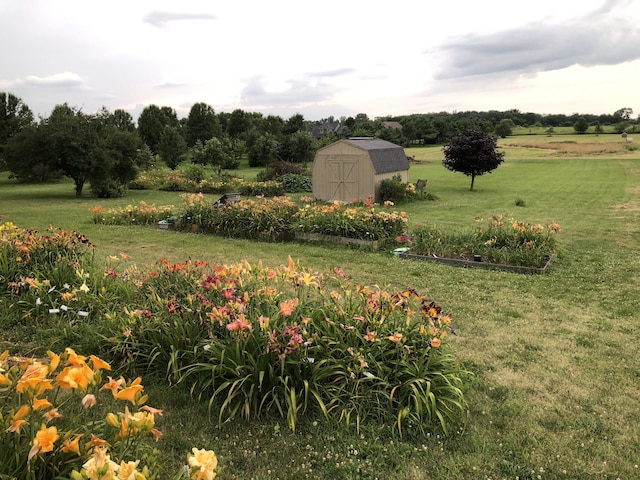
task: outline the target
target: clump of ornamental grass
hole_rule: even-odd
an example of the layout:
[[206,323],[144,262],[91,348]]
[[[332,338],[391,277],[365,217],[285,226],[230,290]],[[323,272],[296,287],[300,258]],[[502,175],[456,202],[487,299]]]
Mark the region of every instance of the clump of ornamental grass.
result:
[[[61,355],[48,350],[46,359],[10,357],[8,350],[0,354],[0,461],[2,477],[35,480],[52,480],[61,478],[82,479],[140,480],[166,478],[167,473],[162,469],[157,452],[148,439],[158,440],[162,434],[156,427],[156,417],[162,415],[162,411],[148,405],[141,377],[129,380],[107,376],[112,366],[98,357],[80,355],[67,347]],[[215,453],[194,448],[186,467],[189,479],[214,478],[218,470]],[[181,471],[174,478],[184,478]]]

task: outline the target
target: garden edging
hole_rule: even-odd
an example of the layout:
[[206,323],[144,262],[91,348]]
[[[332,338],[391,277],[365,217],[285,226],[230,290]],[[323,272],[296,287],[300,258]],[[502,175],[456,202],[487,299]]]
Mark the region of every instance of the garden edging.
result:
[[398,256],[403,259],[427,261],[433,261],[450,265],[491,269],[495,269],[520,273],[525,273],[540,274],[545,273],[555,258],[555,254],[551,255],[543,267],[530,267],[513,265],[501,264],[470,260],[457,259],[424,255],[405,253],[400,253]]

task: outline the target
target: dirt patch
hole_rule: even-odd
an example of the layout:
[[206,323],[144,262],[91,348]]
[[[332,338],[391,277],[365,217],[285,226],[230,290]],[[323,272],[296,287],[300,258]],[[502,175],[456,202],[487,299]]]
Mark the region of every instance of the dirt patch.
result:
[[586,143],[550,141],[545,143],[525,143],[513,144],[505,143],[504,146],[516,148],[522,148],[542,150],[546,151],[551,156],[591,156],[628,154],[632,151],[629,144],[620,142]]
[[[623,210],[629,212],[640,212],[640,199],[633,199],[629,201],[621,204],[612,205],[612,208],[616,210]],[[640,187],[634,187],[634,189],[640,189]]]

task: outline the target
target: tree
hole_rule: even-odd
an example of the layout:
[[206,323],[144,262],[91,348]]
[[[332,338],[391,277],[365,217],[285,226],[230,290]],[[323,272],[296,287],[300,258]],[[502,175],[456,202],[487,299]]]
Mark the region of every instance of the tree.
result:
[[235,109],[230,115],[227,121],[227,133],[233,138],[237,138],[244,134],[248,131],[250,123],[246,113],[240,109]]
[[4,156],[3,152],[8,141],[22,130],[33,123],[33,114],[27,105],[18,97],[10,93],[0,92],[0,167]]
[[576,133],[580,134],[584,134],[588,129],[589,125],[587,121],[584,117],[579,117],[575,123],[573,127]]
[[11,172],[11,176],[22,182],[45,182],[59,179],[64,175],[52,165],[49,148],[50,143],[45,132],[45,128],[37,125],[31,125],[26,127],[9,139],[4,150],[4,159],[7,169]]
[[280,158],[285,161],[296,163],[305,163],[313,161],[316,149],[316,142],[313,136],[308,131],[299,130],[292,134],[287,136],[279,146],[278,153]]
[[193,147],[198,140],[205,143],[212,137],[219,137],[222,132],[220,124],[212,107],[202,102],[193,105],[189,113],[186,123],[186,142],[189,147]]
[[297,132],[302,131],[306,131],[305,121],[303,115],[299,113],[296,113],[287,120],[284,125],[281,132],[285,135],[291,135]]
[[124,194],[127,184],[137,176],[137,162],[144,145],[138,134],[134,131],[123,130],[112,124],[99,136],[98,143],[93,147],[92,155],[94,159],[93,167],[89,173],[88,177],[91,188],[95,195],[101,198],[119,197]]
[[633,113],[633,109],[628,107],[624,107],[620,109],[619,109],[613,114],[614,120],[614,122],[627,121],[627,123],[630,119]]
[[98,143],[98,136],[97,131],[89,116],[65,103],[54,107],[50,116],[44,123],[44,130],[50,144],[50,163],[63,172],[65,176],[72,178],[75,186],[75,193],[78,198],[82,195],[84,185],[87,180],[94,165],[94,159],[92,151]]
[[480,129],[469,129],[453,137],[448,145],[443,148],[444,157],[443,164],[447,169],[455,172],[459,172],[471,177],[471,184],[470,189],[472,192],[474,185],[475,177],[491,172],[499,166],[504,160],[504,152],[497,151],[497,139],[492,135],[487,133]]
[[158,146],[158,152],[165,163],[174,171],[180,163],[182,155],[186,152],[187,148],[186,143],[176,127],[166,125],[160,138]]
[[500,122],[496,125],[495,130],[495,134],[502,138],[506,138],[508,136],[512,134],[512,130],[515,125],[513,121],[507,118],[500,120]]
[[248,153],[249,165],[252,167],[267,165],[277,159],[278,143],[275,137],[271,133],[266,133],[257,136],[256,138],[248,148]]
[[158,153],[158,149],[161,137],[164,131],[164,126],[169,126],[177,129],[179,125],[176,113],[169,107],[159,107],[153,104],[144,108],[138,119],[138,130],[141,137],[144,141],[154,153]]

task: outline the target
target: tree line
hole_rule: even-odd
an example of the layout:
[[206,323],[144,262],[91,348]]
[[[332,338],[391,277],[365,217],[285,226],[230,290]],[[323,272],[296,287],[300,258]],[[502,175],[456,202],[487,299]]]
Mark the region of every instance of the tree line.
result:
[[175,110],[166,106],[148,105],[143,109],[136,122],[128,112],[118,109],[112,112],[105,108],[90,114],[64,103],[55,106],[48,117],[36,120],[27,104],[11,93],[0,92],[0,170],[7,170],[19,181],[47,181],[65,176],[73,179],[76,195],[81,196],[86,182],[98,197],[122,196],[127,183],[135,177],[140,169],[149,168],[157,156],[173,170],[186,161],[215,167],[220,170],[238,168],[241,158],[246,156],[250,166],[266,166],[278,161],[306,164],[312,161],[316,150],[341,138],[352,136],[372,136],[405,146],[415,144],[445,144],[462,132],[474,129],[504,137],[516,126],[541,126],[548,127],[573,126],[579,134],[591,126],[614,125],[617,130],[635,129],[638,122],[632,119],[633,109],[623,107],[612,114],[543,115],[515,110],[479,112],[475,111],[417,114],[371,119],[364,112],[352,117],[329,118],[309,122],[299,113],[288,118],[237,109],[231,112],[217,112],[204,102],[193,104],[187,117],[179,119]]

